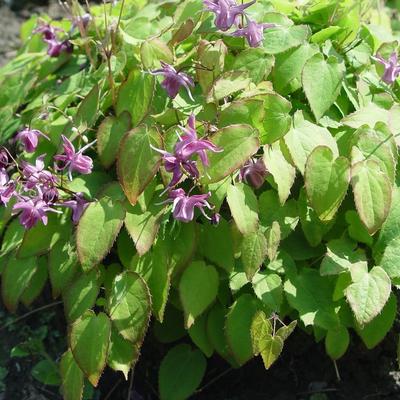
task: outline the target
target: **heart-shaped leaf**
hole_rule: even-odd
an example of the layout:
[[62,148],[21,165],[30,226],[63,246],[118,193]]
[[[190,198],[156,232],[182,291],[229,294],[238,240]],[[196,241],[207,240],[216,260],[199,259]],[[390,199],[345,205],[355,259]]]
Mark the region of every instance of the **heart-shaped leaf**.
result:
[[107,315],[103,313],[97,315],[91,311],[87,311],[84,315],[75,322],[71,327],[69,337],[70,347],[75,360],[90,382],[93,386],[97,386],[100,377],[105,367],[111,332],[111,322]]
[[207,177],[204,178],[205,183],[218,182],[245,164],[245,163],[259,148],[258,131],[249,125],[242,124],[226,126],[218,131],[211,139],[214,144],[224,151],[217,153],[209,153],[208,157],[210,166],[207,169]]
[[373,320],[381,311],[389,298],[391,291],[391,283],[390,279],[384,270],[380,267],[374,267],[369,272],[364,268],[355,278],[353,283],[347,287],[346,291],[345,291],[347,299],[355,315],[357,321],[361,326]]
[[80,219],[77,229],[76,240],[77,238],[77,248],[79,259],[84,270],[88,271],[100,263],[110,250],[121,228],[125,215],[125,210],[120,202],[105,197],[96,202],[90,203]]
[[311,108],[317,121],[321,118],[335,101],[341,90],[345,69],[343,63],[339,63],[336,57],[331,56],[326,61],[321,53],[317,53],[307,61],[303,69],[302,78],[303,87]]
[[385,220],[390,210],[392,195],[392,187],[389,179],[382,171],[378,163],[372,160],[367,160],[359,162],[352,166],[351,172],[352,176],[351,180],[356,207],[361,220],[371,234],[375,233],[382,225]]
[[143,340],[145,333],[147,329],[151,313],[151,300],[149,290],[145,282],[136,272],[126,271],[115,277],[111,289],[108,300],[108,306],[110,317],[114,325],[121,336],[132,343],[140,345]]
[[219,279],[218,273],[213,266],[207,266],[204,262],[192,262],[185,270],[182,275],[179,285],[179,292],[185,315],[185,323],[188,328],[192,325],[197,317],[202,314],[215,299],[218,293]]
[[65,352],[61,358],[60,365],[60,371],[62,383],[62,392],[64,400],[77,400],[82,398],[83,389],[84,385],[84,374],[75,361],[71,351],[69,350]]
[[339,157],[335,159],[332,151],[329,147],[323,146],[317,146],[308,157],[305,172],[305,181],[307,193],[310,202],[319,217],[322,221],[329,221],[333,218],[346,194],[350,180],[350,163],[348,159],[344,157]]
[[126,195],[131,204],[135,205],[139,196],[153,178],[157,171],[161,161],[161,155],[150,147],[150,144],[156,148],[162,148],[162,143],[161,136],[155,128],[148,128],[143,125],[126,134],[121,143],[117,163],[117,169],[119,180]]

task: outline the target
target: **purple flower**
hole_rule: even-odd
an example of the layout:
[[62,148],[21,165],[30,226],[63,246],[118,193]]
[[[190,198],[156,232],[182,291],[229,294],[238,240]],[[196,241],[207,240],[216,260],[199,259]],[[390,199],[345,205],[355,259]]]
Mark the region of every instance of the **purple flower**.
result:
[[239,29],[232,33],[233,36],[246,37],[250,47],[258,47],[261,43],[263,41],[264,37],[263,33],[265,29],[271,28],[276,26],[275,24],[267,23],[262,23],[260,24],[252,20],[248,20],[248,24],[245,28]]
[[52,189],[57,182],[57,179],[51,172],[44,169],[45,168],[44,159],[45,155],[40,155],[36,160],[34,165],[24,162],[22,164],[22,174],[26,180],[25,183],[25,189],[28,190],[42,188],[43,193],[47,190]]
[[182,86],[186,89],[191,100],[194,101],[190,90],[190,86],[194,87],[193,79],[186,74],[182,72],[177,72],[174,67],[162,61],[161,62],[162,68],[149,72],[153,75],[163,75],[164,79],[161,85],[167,92],[170,98],[175,98],[179,91],[181,86]]
[[262,186],[265,180],[265,176],[267,175],[267,170],[262,158],[256,159],[258,160],[250,159],[240,170],[240,180],[245,182],[258,189]]
[[173,202],[172,210],[174,219],[184,222],[189,222],[193,220],[194,216],[194,208],[197,207],[207,219],[212,220],[204,211],[204,206],[210,209],[214,208],[206,200],[211,196],[210,192],[206,194],[189,196],[186,195],[183,189],[177,189],[169,191],[169,198],[166,202]]
[[209,161],[207,155],[206,150],[217,152],[223,151],[207,139],[198,139],[195,124],[195,117],[193,114],[188,118],[188,127],[180,127],[184,133],[181,137],[179,134],[179,140],[175,146],[173,154],[166,151],[155,148],[151,146],[154,150],[162,154],[165,168],[167,172],[171,172],[173,175],[172,179],[167,188],[170,188],[176,185],[182,177],[185,171],[192,177],[196,179],[199,178],[199,171],[197,167],[196,161],[189,159],[195,154],[199,155],[204,166],[208,166]]
[[57,37],[57,32],[62,32],[62,30],[54,27],[48,24],[42,24],[32,32],[35,33],[41,33],[44,41],[48,46],[47,54],[52,57],[58,57],[62,52],[66,52],[71,53],[73,50],[73,45],[69,40],[59,41]]
[[49,40],[51,41],[47,41],[48,45],[48,47],[47,54],[52,57],[58,57],[62,52],[71,53],[73,52],[73,47],[72,43],[68,40],[65,40],[61,42],[57,40]]
[[206,151],[207,150],[214,152],[222,152],[223,150],[214,145],[212,142],[206,139],[198,139],[195,124],[196,120],[194,114],[191,114],[188,120],[188,127],[180,127],[184,133],[184,135],[180,136],[178,142],[175,147],[175,154],[181,159],[187,159],[194,154],[198,154],[202,162],[205,167],[209,165],[208,157]]
[[85,200],[83,193],[76,193],[74,199],[66,201],[65,201],[59,206],[64,206],[72,209],[72,220],[74,224],[78,223],[83,213],[88,206],[89,202]]
[[235,0],[204,0],[204,4],[206,7],[206,9],[216,14],[215,21],[215,25],[219,30],[225,31],[232,27],[233,24],[238,24],[238,18],[243,14],[244,10],[256,2],[255,0],[249,2],[238,6]]
[[0,168],[6,168],[8,165],[8,154],[7,152],[4,148],[0,150]]
[[85,30],[92,19],[91,15],[88,13],[86,13],[82,16],[74,17],[72,26],[71,31],[76,27],[78,27],[81,25]]
[[211,217],[211,224],[214,225],[218,225],[220,221],[221,215],[218,213],[214,213]]
[[24,198],[24,199],[16,203],[13,207],[13,214],[16,214],[21,211],[19,218],[20,223],[27,229],[31,228],[37,224],[37,222],[41,220],[44,225],[47,225],[48,218],[46,213],[50,211],[55,212],[59,212],[47,206],[46,202],[39,198],[35,199]]
[[82,154],[85,150],[95,143],[95,141],[85,146],[77,152],[76,152],[74,147],[72,143],[62,134],[63,148],[65,154],[59,155],[54,156],[54,159],[63,163],[63,167],[58,167],[59,170],[68,169],[68,175],[70,180],[72,180],[72,172],[76,171],[82,174],[90,174],[92,170],[93,166],[93,162],[91,158]]
[[48,140],[50,140],[47,136],[40,131],[39,130],[26,128],[18,133],[16,136],[16,140],[18,140],[23,144],[25,151],[29,153],[33,153],[36,149],[38,144],[38,139],[40,135]]
[[382,79],[385,83],[389,84],[393,84],[398,76],[400,75],[400,66],[398,63],[398,57],[397,55],[394,51],[390,56],[388,60],[386,60],[381,56],[377,54],[376,57],[372,57],[374,60],[378,62],[384,66],[384,73],[382,77]]
[[0,200],[5,206],[11,198],[15,195],[15,186],[14,182],[10,180],[6,170],[2,167],[0,170]]
[[44,40],[47,41],[56,39],[56,32],[59,31],[60,31],[60,29],[54,27],[49,24],[42,24],[36,28],[33,32],[34,34],[39,33],[41,33]]

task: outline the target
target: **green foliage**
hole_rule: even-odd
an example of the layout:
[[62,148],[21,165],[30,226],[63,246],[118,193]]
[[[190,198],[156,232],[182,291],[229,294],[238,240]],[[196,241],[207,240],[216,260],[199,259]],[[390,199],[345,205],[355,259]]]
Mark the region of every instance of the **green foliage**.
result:
[[[76,226],[70,221],[72,213],[62,206],[63,196],[52,206],[63,213],[48,213],[48,221],[25,231],[14,216],[12,199],[0,212],[2,296],[6,308],[15,313],[20,303],[29,308],[41,294],[49,278],[53,297],[62,299],[69,331],[68,349],[61,358],[59,375],[50,360],[42,360],[33,368],[32,375],[43,384],[61,384],[65,400],[81,400],[85,377],[96,386],[106,365],[127,377],[139,358],[141,347],[149,325],[158,341],[169,344],[188,336],[197,348],[178,343],[166,353],[159,370],[160,399],[177,400],[192,396],[205,376],[206,358],[218,354],[235,368],[260,355],[267,370],[275,364],[296,326],[324,340],[327,355],[335,361],[343,356],[356,333],[368,349],[376,346],[390,330],[397,315],[397,302],[391,288],[400,284],[400,188],[397,174],[400,121],[400,81],[389,84],[382,81],[383,67],[370,59],[378,53],[385,57],[397,49],[398,32],[385,25],[376,27],[376,9],[363,10],[363,2],[323,0],[317,5],[298,5],[293,2],[260,0],[246,10],[251,18],[277,25],[266,30],[259,47],[250,47],[246,40],[218,30],[202,1],[160,2],[141,0],[110,5],[110,14],[105,20],[103,7],[93,7],[85,39],[72,29],[73,53],[49,58],[38,35],[33,33],[36,17],[23,26],[23,46],[14,60],[0,70],[0,142],[5,145],[24,126],[42,130],[50,140],[41,137],[34,153],[24,152],[18,140],[11,153],[20,167],[46,153],[44,164],[53,172],[52,156],[61,152],[61,134],[73,142],[77,151],[87,143],[98,142],[84,151],[94,161],[92,174],[73,174],[73,180],[60,179],[57,189],[66,194],[81,193],[89,203]],[[169,63],[180,77],[188,76],[188,87],[169,97],[168,82],[159,70]],[[208,199],[190,217],[180,191],[187,196],[203,194]],[[184,150],[189,152],[201,142],[208,149],[192,152],[185,165],[178,150],[189,134],[191,142]],[[245,174],[254,161],[263,162],[266,171]],[[19,168],[11,177],[20,187],[24,179]],[[14,356],[28,353],[23,348],[15,348]],[[63,20],[61,24],[69,31],[72,22]],[[176,156],[181,162],[176,169],[171,167]],[[172,172],[177,180],[169,188]],[[379,15],[389,19],[382,8]]]

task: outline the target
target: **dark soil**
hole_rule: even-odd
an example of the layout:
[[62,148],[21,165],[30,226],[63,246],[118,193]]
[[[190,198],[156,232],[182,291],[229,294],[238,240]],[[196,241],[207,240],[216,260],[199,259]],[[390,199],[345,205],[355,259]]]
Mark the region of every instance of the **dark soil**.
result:
[[[254,359],[239,369],[233,369],[217,355],[212,356],[208,361],[207,371],[198,391],[191,399],[196,400],[367,400],[400,400],[400,374],[396,359],[396,348],[400,329],[399,323],[378,347],[368,351],[353,333],[351,347],[344,357],[336,362],[341,380],[339,382],[333,362],[326,355],[323,343],[315,344],[313,337],[298,329],[287,341],[281,357],[267,372],[264,368],[260,358]],[[9,358],[10,351],[14,346],[35,336],[42,326],[48,326],[48,331],[44,344],[51,358],[58,361],[67,346],[65,334],[66,328],[61,305],[55,305],[53,308],[39,312],[29,317],[10,325],[7,329],[0,329],[0,366],[6,369],[7,375],[0,383],[0,400],[62,400],[57,388],[40,384],[31,375],[30,370],[41,358],[37,355],[20,358]],[[157,400],[157,379],[159,364],[171,345],[177,344],[164,345],[155,340],[150,327],[133,379],[130,400]],[[107,368],[102,377],[100,387],[91,395],[90,400],[128,400],[129,383],[120,375]],[[52,302],[49,289],[43,298],[34,304],[36,308]],[[10,321],[10,314],[0,311],[0,328]],[[27,310],[20,309],[19,315],[24,314]]]

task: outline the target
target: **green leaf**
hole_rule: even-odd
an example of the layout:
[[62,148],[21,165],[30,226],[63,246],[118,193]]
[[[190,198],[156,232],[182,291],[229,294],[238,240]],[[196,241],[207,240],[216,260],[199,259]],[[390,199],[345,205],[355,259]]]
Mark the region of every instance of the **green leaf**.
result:
[[284,95],[292,92],[300,87],[301,87],[301,74],[304,66],[308,59],[318,52],[318,46],[307,43],[305,43],[297,47],[275,56],[275,66],[272,73],[273,84],[276,91]]
[[136,69],[131,72],[126,82],[122,84],[119,90],[116,108],[117,114],[119,117],[123,111],[128,111],[131,116],[132,127],[136,127],[144,118],[148,114],[153,96],[155,81],[154,76],[148,73],[142,72]]
[[239,100],[231,102],[228,106],[221,111],[219,117],[219,126],[220,128],[236,124],[247,124],[254,127],[258,129],[262,129],[262,122],[264,118],[265,111],[264,110],[264,102],[260,99],[255,99],[251,98],[249,99]]
[[70,329],[69,340],[71,350],[75,360],[78,365],[93,386],[97,386],[100,377],[106,365],[106,361],[110,338],[111,330],[111,322],[107,315],[103,313],[96,315],[93,311],[88,311],[72,325]]
[[115,161],[116,160],[119,147],[121,141],[126,132],[130,129],[130,117],[128,113],[124,112],[118,117],[110,116],[105,118],[98,128],[97,135],[97,151],[102,165],[106,168],[110,168]]
[[46,257],[39,257],[38,260],[38,266],[36,271],[32,277],[28,286],[21,295],[20,299],[22,303],[23,303],[25,307],[29,307],[36,299],[41,293],[46,283],[48,277],[47,262]]
[[[377,263],[377,265],[381,265],[383,267],[380,260],[384,251],[387,246],[390,246],[390,243],[400,236],[400,188],[396,185],[393,190],[391,207],[387,217],[380,231],[376,242],[373,247],[374,258]],[[395,255],[393,252],[393,256]]]
[[350,180],[350,163],[348,159],[344,157],[339,157],[335,159],[332,151],[329,147],[323,146],[318,146],[312,151],[307,160],[305,171],[305,184],[309,201],[319,217],[322,221],[329,221],[333,219],[343,200],[346,194]]
[[350,340],[348,329],[341,325],[338,329],[332,330],[328,330],[325,340],[325,348],[327,353],[332,360],[337,360],[343,356],[347,350]]
[[267,240],[261,230],[257,230],[259,231],[244,234],[243,239],[241,245],[241,258],[244,270],[246,274],[248,280],[251,281],[262,265],[264,261],[267,254]]
[[48,221],[47,225],[43,225],[41,222],[32,228],[26,231],[21,245],[18,250],[17,255],[20,258],[25,258],[37,255],[41,255],[47,253],[58,240],[62,238],[68,238],[71,234],[71,222],[70,224],[68,213],[59,214],[53,213],[48,214]]
[[208,314],[204,314],[197,318],[194,324],[188,329],[188,333],[193,342],[207,357],[211,357],[214,350],[210,340],[207,335],[207,324]]
[[152,38],[154,39],[144,41],[140,48],[140,53],[142,62],[144,69],[149,70],[160,66],[160,60],[172,65],[173,60],[173,55],[170,49],[164,42],[157,38]]
[[216,134],[212,136],[211,140],[215,145],[223,150],[222,152],[208,154],[209,166],[206,171],[208,176],[203,178],[205,183],[211,183],[220,181],[227,176],[234,172],[243,165],[251,156],[257,152],[259,145],[258,132],[249,125],[240,124],[238,125],[230,125],[219,130]]
[[97,201],[90,204],[83,214],[78,224],[76,237],[78,256],[84,271],[88,271],[92,269],[101,262],[110,250],[121,228],[125,215],[125,210],[120,202],[104,197]]
[[379,122],[376,124],[374,129],[364,126],[358,129],[354,134],[352,152],[352,164],[354,164],[365,159],[373,160],[378,163],[383,173],[387,175],[391,183],[393,184],[395,180],[397,159],[398,155],[397,146],[394,137],[385,124]]
[[108,300],[108,307],[111,320],[121,336],[134,344],[140,345],[143,340],[145,333],[147,329],[151,313],[151,297],[147,286],[144,280],[136,273],[130,271],[126,271],[115,277]]
[[74,123],[80,130],[84,130],[93,126],[96,121],[98,117],[99,97],[99,87],[96,83],[84,99],[80,104],[74,119]]
[[302,78],[303,87],[308,101],[317,121],[321,118],[336,100],[340,92],[345,71],[344,64],[339,62],[336,57],[331,56],[326,61],[321,53],[317,53],[307,61],[303,69]]
[[268,76],[271,71],[274,64],[274,57],[268,54],[263,48],[259,47],[260,48],[250,48],[246,49],[238,54],[235,58],[232,69],[237,70],[248,71],[249,76],[253,83],[258,84],[262,81]]
[[80,400],[82,396],[84,384],[84,375],[74,359],[71,351],[67,350],[61,358],[60,365],[60,370],[62,385],[61,389],[64,400]]
[[278,140],[288,132],[291,126],[291,117],[289,113],[292,107],[291,103],[283,97],[274,93],[270,93],[263,96],[264,102],[265,117],[263,119],[263,130],[260,136],[260,140],[262,144],[270,144]]
[[202,381],[206,368],[206,361],[200,350],[192,350],[191,346],[186,344],[180,344],[171,349],[164,358],[161,363],[159,371],[159,391],[161,400],[185,400],[191,396]]
[[112,328],[109,348],[108,352],[107,363],[113,370],[117,371],[121,371],[124,375],[124,376],[127,381],[129,372],[137,360],[139,356],[139,351],[138,347],[125,339],[120,335],[118,333],[115,328]]
[[269,369],[273,363],[277,360],[283,349],[283,339],[279,336],[270,336],[266,338],[266,339],[263,345],[263,349],[261,352],[261,356],[263,360],[265,368]]
[[335,158],[338,157],[338,148],[335,140],[327,129],[314,124],[304,119],[301,112],[297,111],[294,117],[293,126],[285,136],[284,140],[295,165],[302,174],[304,175],[307,158],[317,146],[326,146],[331,149]]
[[272,331],[273,331],[271,323],[263,311],[257,311],[254,316],[251,326],[251,334],[253,353],[257,357],[264,348],[267,337],[271,335]]
[[15,312],[17,308],[20,298],[24,292],[28,287],[36,272],[38,267],[38,262],[36,257],[33,257],[21,259],[16,258],[13,252],[8,258],[5,268],[2,274],[2,297],[5,307],[11,312]]
[[400,276],[400,235],[389,242],[384,251],[380,260],[380,265],[385,271],[391,279],[399,278]]
[[211,43],[205,40],[200,40],[199,43],[197,52],[198,60],[204,68],[196,68],[196,75],[198,80],[204,94],[208,94],[216,77],[220,75],[224,68],[225,58],[228,49],[222,40],[218,40],[213,43]]
[[381,342],[392,327],[396,317],[397,311],[397,302],[395,294],[391,294],[386,304],[379,315],[375,317],[372,321],[361,327],[360,325],[356,324],[355,328],[357,333],[361,338],[368,349],[371,349]]
[[279,141],[269,146],[265,146],[264,149],[263,161],[268,171],[272,176],[277,186],[280,203],[282,205],[285,203],[290,194],[291,187],[292,187],[295,179],[296,171],[294,167],[287,161],[282,152],[280,148]]
[[265,271],[261,271],[255,275],[252,281],[253,288],[256,295],[268,308],[272,312],[279,312],[283,299],[283,290],[282,281],[279,275]]
[[271,28],[264,31],[264,36],[263,47],[266,52],[270,54],[276,54],[284,52],[292,48],[300,45],[307,41],[307,40],[311,34],[310,28],[306,25],[286,26],[281,25],[274,28]]
[[360,262],[367,262],[365,254],[361,249],[357,249],[357,243],[345,237],[341,237],[343,238],[330,240],[327,244],[327,252],[321,263],[320,270],[320,275],[336,275],[342,272],[349,272],[354,265]]
[[206,99],[207,103],[213,102],[218,103],[218,101],[231,95],[239,91],[246,89],[249,85],[251,81],[250,80],[247,73],[239,71],[231,71],[225,73],[216,79],[207,95]]
[[2,238],[2,242],[1,246],[0,257],[6,255],[18,247],[22,242],[26,231],[24,227],[20,223],[18,219],[13,219],[7,227]]
[[381,226],[385,220],[389,212],[391,204],[392,190],[389,178],[381,171],[378,163],[372,160],[367,160],[359,162],[352,166],[352,177],[351,179],[356,207],[361,220],[364,224],[370,234],[375,233]]
[[215,299],[218,293],[219,279],[218,273],[214,267],[206,265],[203,261],[197,261],[191,263],[183,272],[179,285],[179,292],[185,316],[185,324],[187,328],[190,328],[198,316],[202,314],[212,303]]
[[234,264],[234,254],[231,229],[230,225],[222,218],[217,226],[213,226],[209,224],[203,224],[200,239],[200,243],[202,254],[209,260],[227,271],[228,273],[232,271]]
[[278,222],[280,226],[281,236],[282,240],[288,236],[296,227],[299,220],[299,217],[296,200],[292,199],[286,202],[285,205],[281,206],[279,201],[278,194],[272,190],[266,190],[259,196],[259,212],[260,222],[263,228],[272,227],[274,223]]
[[253,357],[253,351],[251,333],[251,327],[254,316],[257,310],[257,302],[255,298],[248,294],[242,294],[231,307],[226,317],[225,326],[225,333],[228,344],[234,358],[239,365],[243,365]]
[[124,222],[126,228],[129,234],[134,241],[137,252],[141,256],[148,252],[153,244],[159,229],[160,220],[164,212],[164,207],[155,204],[156,199],[152,198],[153,203],[150,204],[146,211],[143,212],[138,203],[127,210]]
[[52,289],[53,298],[58,297],[70,283],[76,274],[78,267],[78,258],[75,243],[70,241],[59,240],[53,247],[49,253],[48,258],[48,265],[49,273]]
[[281,232],[279,223],[277,221],[273,221],[272,225],[265,230],[265,236],[267,240],[267,255],[270,261],[272,261],[275,259],[278,252],[280,242],[281,238]]
[[299,313],[300,318],[303,322],[305,326],[314,325],[328,330],[334,329],[338,326],[339,322],[332,299],[334,287],[332,280],[320,276],[318,271],[310,268],[305,268],[298,274],[290,277],[285,281],[284,288],[285,293],[290,306],[296,309]]
[[44,385],[59,386],[61,382],[60,381],[60,376],[56,367],[56,364],[47,359],[40,361],[34,365],[31,371],[32,376],[38,381]]
[[257,232],[258,228],[258,208],[257,199],[253,191],[249,186],[242,183],[229,186],[227,192],[227,201],[234,220],[240,232],[244,235]]
[[380,267],[373,267],[370,272],[364,270],[363,273],[361,273],[354,279],[352,284],[348,286],[345,292],[348,301],[357,321],[361,326],[373,320],[381,311],[389,298],[391,290],[391,283],[390,279],[384,270]]
[[63,294],[63,299],[66,317],[69,322],[73,322],[80,317],[95,304],[100,289],[99,278],[99,271],[96,269],[89,272],[78,277]]
[[143,125],[125,134],[121,144],[117,164],[117,169],[119,180],[126,195],[133,206],[140,195],[155,175],[159,167],[161,159],[161,155],[150,147],[150,145],[160,149],[162,141],[159,132],[154,128],[149,129]]
[[291,322],[289,323],[291,324],[280,327],[276,332],[276,336],[279,336],[284,341],[292,334],[294,330],[297,325],[297,321],[295,320]]
[[211,344],[218,354],[234,365],[236,365],[236,363],[233,359],[228,347],[226,336],[224,333],[225,320],[226,312],[225,308],[218,302],[213,306],[208,313],[207,324],[207,335],[209,339]]

